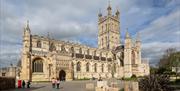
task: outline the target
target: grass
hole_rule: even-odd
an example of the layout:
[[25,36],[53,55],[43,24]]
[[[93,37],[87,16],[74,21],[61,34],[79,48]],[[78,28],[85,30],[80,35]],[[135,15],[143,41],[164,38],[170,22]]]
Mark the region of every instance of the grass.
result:
[[129,81],[137,81],[139,79],[137,78],[123,78],[120,80]]

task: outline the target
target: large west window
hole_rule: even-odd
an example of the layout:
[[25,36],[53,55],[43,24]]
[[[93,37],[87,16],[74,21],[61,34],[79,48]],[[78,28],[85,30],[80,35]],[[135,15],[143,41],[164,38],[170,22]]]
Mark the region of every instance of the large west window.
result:
[[43,60],[40,58],[33,60],[32,67],[33,65],[32,70],[33,68],[33,72],[43,72]]

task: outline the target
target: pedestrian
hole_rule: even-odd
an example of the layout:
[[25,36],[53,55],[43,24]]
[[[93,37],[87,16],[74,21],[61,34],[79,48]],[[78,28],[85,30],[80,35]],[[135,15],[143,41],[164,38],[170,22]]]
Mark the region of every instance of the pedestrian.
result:
[[30,88],[30,81],[28,80],[27,84],[27,88]]
[[58,77],[56,81],[57,89],[59,89],[60,81]]
[[52,81],[52,88],[55,88],[55,85],[56,81],[53,76]]
[[25,82],[23,79],[22,83],[22,87],[25,88],[26,83]]

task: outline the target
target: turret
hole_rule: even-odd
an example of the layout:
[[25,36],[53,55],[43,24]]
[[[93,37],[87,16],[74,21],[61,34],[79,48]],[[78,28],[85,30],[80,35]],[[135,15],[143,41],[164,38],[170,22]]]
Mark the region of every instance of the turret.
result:
[[29,26],[29,22],[28,20],[24,28],[24,38],[26,36],[30,36],[31,31],[30,30]]
[[107,9],[108,13],[108,16],[111,16],[112,12],[112,9],[109,1],[109,5]]
[[31,66],[31,51],[30,53],[31,49],[31,32],[29,26],[29,22],[28,20],[24,28],[23,39],[23,51],[22,49],[23,53],[22,51],[21,67],[22,67],[21,70],[20,79],[25,80],[32,80],[30,79],[31,73],[31,68],[30,70]]
[[119,18],[116,18],[118,14],[119,17],[119,12],[116,13],[116,15],[112,15],[111,9],[112,10],[110,3],[109,1],[109,4],[107,8],[107,15],[105,16],[103,16],[101,12],[99,12],[98,17],[98,31],[99,29],[98,34],[98,48],[101,49],[113,49],[119,45],[120,45],[120,23]]
[[116,14],[115,12],[117,19],[119,19],[119,17],[120,13],[118,9],[117,8]]
[[127,78],[131,77],[132,75],[132,43],[131,38],[127,30],[125,37],[125,43],[124,56],[124,77]]
[[131,48],[132,46],[132,41],[130,36],[128,32],[129,31],[126,31],[125,40],[125,48]]
[[102,14],[100,10],[99,9],[98,18],[100,22],[102,18]]
[[140,48],[141,46],[140,34],[138,33],[137,32],[136,40],[136,44],[135,44],[137,48]]
[[31,31],[29,26],[29,22],[28,20],[24,28],[23,41],[23,52],[26,53],[30,51],[30,41]]
[[140,64],[141,62],[141,47],[140,34],[138,32],[136,38],[135,46],[137,50],[137,64]]

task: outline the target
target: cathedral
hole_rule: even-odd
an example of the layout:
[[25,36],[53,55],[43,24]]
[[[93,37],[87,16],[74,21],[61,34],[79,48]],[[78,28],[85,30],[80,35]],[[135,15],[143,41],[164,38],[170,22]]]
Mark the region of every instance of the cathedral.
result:
[[130,78],[132,75],[141,76],[149,75],[149,65],[147,62],[143,62],[141,56],[141,41],[139,36],[137,33],[137,38],[133,41],[127,30],[124,40],[125,41],[121,40],[120,21],[120,13],[118,9],[115,13],[116,14],[112,14],[112,9],[110,5],[108,5],[107,9],[107,13],[104,17],[100,11],[98,17],[98,48],[93,48],[85,45],[58,40],[53,39],[48,36],[44,36],[34,35],[31,34],[31,30],[28,21],[24,28],[23,39],[23,44],[21,62],[21,68],[20,79],[24,80],[37,81],[51,81],[52,78],[58,78],[61,80],[88,79],[95,78],[115,78],[119,79],[124,78]]

